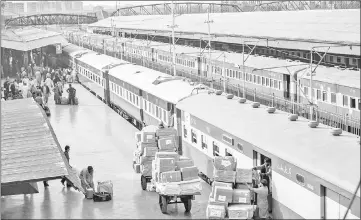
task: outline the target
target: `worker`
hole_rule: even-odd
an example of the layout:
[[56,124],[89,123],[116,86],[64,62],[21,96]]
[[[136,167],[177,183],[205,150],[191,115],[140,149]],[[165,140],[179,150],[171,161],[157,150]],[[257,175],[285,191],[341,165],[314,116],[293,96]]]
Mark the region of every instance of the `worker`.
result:
[[69,88],[67,89],[68,95],[68,104],[71,105],[71,104],[75,105],[76,89],[71,86],[73,85],[69,84]]
[[255,170],[261,170],[260,177],[260,179],[263,179],[267,180],[268,185],[267,186],[269,190],[269,193],[267,198],[268,200],[268,204],[269,210],[268,210],[271,215],[272,211],[272,174],[271,159],[269,158],[265,158],[264,163],[263,165],[252,168]]
[[268,202],[267,198],[268,194],[268,189],[267,184],[268,186],[268,182],[266,179],[262,179],[261,182],[261,183],[258,188],[253,188],[246,184],[249,190],[254,192],[257,193],[257,206],[259,211],[258,216],[260,219],[264,219],[268,218]]
[[81,181],[81,185],[84,190],[86,190],[88,188],[93,188],[94,190],[93,175],[94,171],[92,166],[88,166],[88,167],[83,169],[80,173],[79,177]]
[[[69,152],[70,150],[70,146],[66,145],[65,148],[64,154],[66,158],[70,168],[72,168],[70,165],[69,160],[70,162]],[[66,180],[66,179],[64,176],[61,181],[62,185],[64,185],[64,184]],[[67,187],[69,187],[72,185],[68,183],[67,182]]]

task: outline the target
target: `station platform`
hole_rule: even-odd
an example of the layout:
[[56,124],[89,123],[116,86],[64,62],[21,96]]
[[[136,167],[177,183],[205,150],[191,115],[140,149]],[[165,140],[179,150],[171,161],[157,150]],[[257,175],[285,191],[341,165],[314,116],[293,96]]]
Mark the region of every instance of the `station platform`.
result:
[[112,180],[114,187],[114,199],[107,202],[94,202],[85,198],[82,193],[72,188],[66,188],[57,180],[49,181],[49,187],[45,189],[40,181],[39,186],[39,193],[30,195],[20,195],[1,197],[1,219],[59,219],[68,218],[105,219],[139,219],[143,218],[152,219],[163,219],[206,218],[206,209],[211,188],[208,184],[203,182],[203,189],[202,194],[192,201],[192,209],[190,213],[185,213],[184,204],[172,204],[168,206],[168,215],[162,214],[158,202],[158,194],[154,192],[142,191],[140,181],[140,175],[134,172],[132,166],[133,152],[136,146],[134,135],[137,129],[107,106],[79,84],[73,84],[79,98],[79,106],[55,105],[53,98],[49,98],[49,107],[51,111],[50,122],[62,147],[70,145],[70,165],[78,170],[82,169],[90,165],[94,167],[94,182],[96,186],[98,181]]

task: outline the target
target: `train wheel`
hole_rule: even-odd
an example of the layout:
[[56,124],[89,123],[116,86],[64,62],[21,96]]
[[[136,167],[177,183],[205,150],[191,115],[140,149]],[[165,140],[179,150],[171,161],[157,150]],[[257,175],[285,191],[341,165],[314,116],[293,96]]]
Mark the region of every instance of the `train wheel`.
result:
[[142,174],[141,177],[141,186],[143,190],[146,190],[147,186],[147,182],[146,177],[145,178]]

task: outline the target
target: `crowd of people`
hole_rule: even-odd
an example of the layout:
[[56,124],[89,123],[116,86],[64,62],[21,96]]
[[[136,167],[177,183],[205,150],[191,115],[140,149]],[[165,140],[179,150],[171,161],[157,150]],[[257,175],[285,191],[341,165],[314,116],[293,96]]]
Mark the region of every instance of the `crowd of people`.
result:
[[[62,104],[61,96],[62,98],[65,83],[71,83],[76,82],[76,71],[71,68],[64,68],[52,69],[49,67],[39,67],[30,63],[26,68],[22,66],[20,73],[18,72],[14,80],[8,76],[5,81],[2,88],[2,95],[3,101],[22,98],[30,98],[32,97],[41,105],[47,106],[49,97],[54,93],[54,99],[56,104]],[[75,104],[75,89],[69,84],[69,89],[66,91],[69,93],[68,100],[68,104]]]

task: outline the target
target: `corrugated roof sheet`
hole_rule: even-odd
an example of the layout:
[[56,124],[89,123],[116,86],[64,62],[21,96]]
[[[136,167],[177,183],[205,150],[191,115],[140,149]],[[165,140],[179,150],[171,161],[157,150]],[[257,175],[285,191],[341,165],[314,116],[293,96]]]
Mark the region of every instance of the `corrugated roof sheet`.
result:
[[[348,10],[319,10],[297,11],[259,12],[227,13],[216,13],[210,15],[210,19],[214,21],[211,26],[211,33],[218,35],[231,35],[263,37],[269,38],[286,39],[299,41],[344,42],[360,44],[360,10],[356,9],[350,9]],[[168,26],[172,24],[172,17],[169,15],[147,15],[145,16],[122,16],[114,17],[102,20],[88,26],[91,27],[111,27],[111,18],[117,28],[144,30],[172,31]],[[176,18],[177,27],[175,32],[189,32],[207,34],[208,28],[205,22],[207,19],[207,14],[184,14]]]
[[230,100],[223,96],[210,95],[206,93],[201,93],[182,100],[177,104],[177,108],[187,112],[194,116],[254,145],[270,153],[334,184],[352,193],[355,189],[360,178],[360,146],[357,142],[357,136],[349,133],[344,132],[341,136],[332,136],[330,127],[320,124],[318,128],[314,129],[309,128],[307,124],[308,120],[304,118],[299,118],[296,122],[292,122],[287,119],[289,113],[278,111],[272,115],[268,113],[265,106],[255,109],[248,104],[239,104],[237,99]]
[[53,130],[45,114],[32,98],[2,102],[1,109],[1,182],[2,184],[26,181],[33,182],[46,179],[58,178],[68,174],[67,168],[64,161],[64,156],[61,150]]
[[1,33],[1,43],[2,47],[23,51],[26,51],[57,43],[61,43],[62,45],[67,44],[67,40],[59,33],[45,30],[31,27],[25,27],[27,28],[8,29]]

